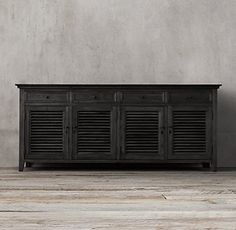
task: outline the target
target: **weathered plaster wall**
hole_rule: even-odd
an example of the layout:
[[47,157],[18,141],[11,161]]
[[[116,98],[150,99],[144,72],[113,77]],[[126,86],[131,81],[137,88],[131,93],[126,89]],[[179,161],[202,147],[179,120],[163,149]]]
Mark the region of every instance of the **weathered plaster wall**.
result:
[[236,0],[230,0],[89,0],[0,0],[0,100],[1,104],[0,119],[0,166],[17,166],[18,162],[18,91],[15,87],[14,83],[207,83],[222,82],[223,86],[219,95],[219,166],[236,167],[236,76]]

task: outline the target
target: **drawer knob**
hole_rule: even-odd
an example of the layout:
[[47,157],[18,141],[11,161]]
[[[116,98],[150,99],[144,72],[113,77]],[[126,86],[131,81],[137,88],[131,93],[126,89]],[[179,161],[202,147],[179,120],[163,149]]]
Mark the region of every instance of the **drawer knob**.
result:
[[92,97],[95,99],[97,99],[97,96]]
[[186,97],[186,100],[193,100],[195,98],[192,96],[188,96],[190,97]]
[[46,96],[46,99],[50,99],[50,96]]

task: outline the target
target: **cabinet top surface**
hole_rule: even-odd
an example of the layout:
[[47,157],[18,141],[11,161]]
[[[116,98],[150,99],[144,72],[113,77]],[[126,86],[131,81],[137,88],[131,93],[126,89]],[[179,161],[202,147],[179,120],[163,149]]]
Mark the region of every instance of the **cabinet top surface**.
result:
[[125,87],[132,88],[132,87],[139,88],[166,88],[203,88],[201,87],[208,88],[218,88],[223,85],[220,83],[199,83],[193,84],[195,83],[187,84],[189,83],[183,84],[170,83],[166,84],[149,84],[141,83],[139,84],[14,84],[19,88],[101,88],[99,87],[108,88],[127,88]]

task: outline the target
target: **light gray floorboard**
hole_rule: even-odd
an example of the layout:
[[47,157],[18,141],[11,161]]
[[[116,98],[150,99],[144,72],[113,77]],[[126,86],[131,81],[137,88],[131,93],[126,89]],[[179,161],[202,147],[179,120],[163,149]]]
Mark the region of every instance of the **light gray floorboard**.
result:
[[15,169],[0,169],[0,229],[22,229],[26,230],[67,229],[107,229],[111,230],[126,229],[187,229],[236,229],[236,172],[181,171],[107,171],[43,170],[26,169],[22,174]]

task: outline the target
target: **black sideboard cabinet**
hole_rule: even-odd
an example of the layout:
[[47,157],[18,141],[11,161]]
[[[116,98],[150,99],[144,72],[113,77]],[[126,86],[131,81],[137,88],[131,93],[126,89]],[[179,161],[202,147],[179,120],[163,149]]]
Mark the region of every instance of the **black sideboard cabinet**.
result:
[[19,159],[19,171],[23,171],[25,163],[27,167],[34,163],[100,163],[113,163],[117,162],[124,163],[201,163],[204,167],[209,166],[214,172],[217,168],[216,128],[217,124],[217,90],[222,84],[124,84],[120,85],[114,84],[82,84],[78,85],[66,84],[15,84],[20,90],[20,136]]

